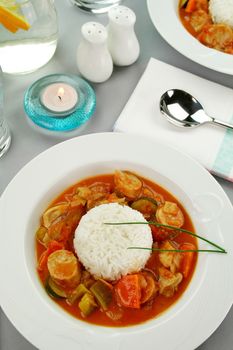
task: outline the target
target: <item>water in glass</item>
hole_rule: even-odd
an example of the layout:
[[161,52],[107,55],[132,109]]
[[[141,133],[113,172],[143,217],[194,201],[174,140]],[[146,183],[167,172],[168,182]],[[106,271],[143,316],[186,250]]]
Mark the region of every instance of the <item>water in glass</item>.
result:
[[8,30],[0,24],[0,64],[2,67],[3,72],[15,74],[27,73],[35,70],[46,64],[52,57],[56,49],[58,36],[57,16],[53,1],[54,0],[17,0],[15,2],[18,7],[20,12],[30,24],[30,28],[26,30],[19,29],[15,34]]
[[11,137],[10,133],[9,128],[5,119],[4,118],[3,96],[3,87],[2,72],[0,67],[0,158],[4,155],[9,148],[10,146],[11,141]]

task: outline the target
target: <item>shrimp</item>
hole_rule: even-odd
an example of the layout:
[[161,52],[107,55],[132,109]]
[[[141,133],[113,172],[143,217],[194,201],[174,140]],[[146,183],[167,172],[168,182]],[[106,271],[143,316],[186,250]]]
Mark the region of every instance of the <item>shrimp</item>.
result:
[[142,181],[136,176],[132,174],[127,172],[123,172],[119,170],[115,172],[114,181],[115,185],[115,189],[116,193],[127,198],[127,199],[132,200],[137,199],[140,194],[142,187]]
[[54,282],[61,286],[61,287],[70,288],[77,286],[80,281],[81,275],[81,268],[79,263],[77,259],[72,252],[62,249],[61,250],[57,250],[53,253],[49,255],[47,264],[50,275]]
[[140,299],[141,304],[143,304],[147,302],[156,296],[157,292],[158,292],[159,288],[158,284],[152,276],[151,273],[146,272],[142,272],[140,273],[141,295],[141,301]]
[[181,282],[183,278],[182,274],[178,272],[179,273],[174,274],[170,271],[163,267],[162,267],[160,268],[159,269],[159,275],[160,275],[158,283],[159,285],[159,293],[165,296],[166,297],[172,297],[177,290],[178,288],[178,286]]
[[107,203],[116,203],[124,205],[127,205],[127,203],[124,197],[119,198],[116,194],[115,192],[114,192],[110,194],[107,199]]
[[211,48],[214,48],[218,50],[223,50],[223,51],[232,45],[233,39],[233,32],[230,26],[223,24],[211,24],[213,25],[209,25],[205,26],[201,33],[199,34],[198,38],[200,42],[207,46]]
[[91,200],[97,200],[105,198],[110,194],[110,184],[106,183],[98,182],[90,186],[89,187],[90,191],[91,189],[91,194],[88,199]]
[[71,202],[71,206],[74,205],[79,205],[79,204],[83,205],[87,204],[87,209],[89,210],[97,205],[106,203],[106,200],[110,193],[110,184],[105,183],[101,182],[97,182],[88,187],[87,186],[79,187],[76,189],[76,193],[73,197],[73,201]]
[[[178,270],[179,270],[181,264],[182,258],[183,258],[181,254],[177,252],[160,252],[159,255],[159,259],[163,266],[170,269],[171,272],[174,273]],[[160,249],[169,250],[174,250],[175,248],[169,241],[165,241],[160,247]]]
[[155,192],[151,189],[149,187],[143,186],[140,196],[141,197],[146,197],[151,198],[155,200],[156,200],[158,206],[159,206],[165,203],[163,196],[160,194],[156,192]]
[[99,182],[90,186],[89,188],[91,191],[91,193],[87,201],[87,209],[89,210],[94,207],[98,205],[107,203],[107,199],[110,193],[110,185],[106,183],[103,183]]
[[183,226],[184,222],[184,216],[181,210],[177,205],[176,203],[165,201],[165,204],[157,209],[156,216],[157,219],[161,224],[174,226],[179,228]]
[[86,186],[81,186],[83,187],[78,187],[76,188],[76,192],[75,196],[76,196],[82,199],[87,201],[89,198],[91,194],[91,190]]

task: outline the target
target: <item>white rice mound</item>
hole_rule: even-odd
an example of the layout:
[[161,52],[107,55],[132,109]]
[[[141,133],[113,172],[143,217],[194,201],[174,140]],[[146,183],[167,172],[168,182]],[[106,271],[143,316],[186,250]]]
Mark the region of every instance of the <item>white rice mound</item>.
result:
[[141,213],[127,206],[123,206],[115,203],[105,204],[95,207],[89,211],[83,216],[75,232],[74,243],[74,247],[77,255],[80,261],[91,274],[98,278],[103,278],[109,280],[116,280],[127,274],[140,271],[145,265],[151,254],[151,250],[126,249],[133,246],[151,248],[153,243],[151,230],[149,225],[120,225],[116,226],[110,225],[105,225],[106,222],[125,222],[146,221]]
[[221,23],[226,24],[232,27],[233,29],[233,0],[210,0],[209,3],[209,9],[212,19],[214,23]]

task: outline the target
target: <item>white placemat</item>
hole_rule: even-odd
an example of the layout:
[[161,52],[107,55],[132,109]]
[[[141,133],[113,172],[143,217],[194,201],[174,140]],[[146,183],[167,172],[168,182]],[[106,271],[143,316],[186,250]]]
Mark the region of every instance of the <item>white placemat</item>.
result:
[[208,124],[192,129],[187,129],[176,127],[171,124],[160,114],[159,103],[161,95],[168,89],[176,88],[184,90],[188,92],[198,99],[208,114],[213,117],[233,124],[233,90],[204,79],[162,62],[155,59],[151,58],[143,74],[134,91],[115,124],[113,130],[119,132],[127,132],[139,134],[161,140],[191,155],[211,172],[228,180],[233,182],[233,131]]

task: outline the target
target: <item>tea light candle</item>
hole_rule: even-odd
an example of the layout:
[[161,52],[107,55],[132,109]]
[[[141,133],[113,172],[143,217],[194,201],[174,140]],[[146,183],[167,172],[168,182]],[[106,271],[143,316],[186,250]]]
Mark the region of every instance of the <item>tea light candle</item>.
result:
[[69,112],[74,109],[78,102],[78,95],[76,89],[72,86],[68,84],[64,83],[60,82],[62,83],[54,83],[47,86],[41,93],[40,99],[43,106],[47,108],[50,111],[56,113],[62,113]]
[[67,74],[54,74],[45,76],[34,82],[26,91],[24,97],[24,109],[30,123],[33,122],[32,126],[35,126],[43,132],[51,131],[51,135],[71,136],[70,132],[77,129],[77,133],[79,133],[79,128],[89,121],[89,119],[93,116],[96,106],[96,97],[93,88],[83,79],[77,75]]

